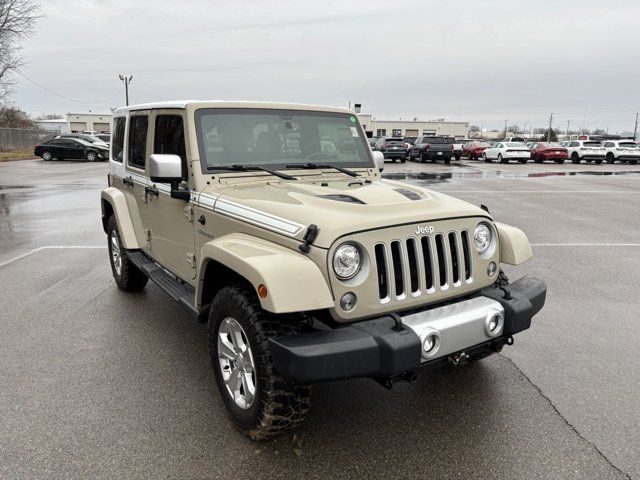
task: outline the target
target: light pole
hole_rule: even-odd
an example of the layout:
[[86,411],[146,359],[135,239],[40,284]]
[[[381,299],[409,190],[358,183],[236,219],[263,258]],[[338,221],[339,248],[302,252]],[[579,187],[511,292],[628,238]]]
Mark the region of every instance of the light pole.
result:
[[131,74],[129,77],[121,75],[120,73],[119,78],[124,84],[125,88],[125,94],[126,106],[130,105],[129,104],[129,97],[128,88],[130,83],[131,83],[133,77]]

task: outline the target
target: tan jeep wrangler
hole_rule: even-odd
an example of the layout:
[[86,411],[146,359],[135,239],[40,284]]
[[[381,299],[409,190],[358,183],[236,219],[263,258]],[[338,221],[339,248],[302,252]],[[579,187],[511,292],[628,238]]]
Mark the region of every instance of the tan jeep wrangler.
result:
[[215,379],[232,419],[252,438],[260,439],[300,424],[309,409],[311,383],[369,376],[390,388],[398,380],[414,381],[418,368],[463,363],[500,351],[504,344],[512,344],[514,334],[528,328],[545,301],[545,283],[529,276],[510,284],[500,269],[501,264],[518,265],[533,257],[527,237],[517,228],[494,222],[487,210],[442,194],[381,178],[382,160],[372,152],[357,117],[348,109],[289,104],[187,101],[150,104],[118,109],[114,115],[110,159],[109,187],[101,193],[103,226],[106,232],[113,275],[118,286],[125,291],[141,290],[150,279],[202,322],[208,322],[208,340]]

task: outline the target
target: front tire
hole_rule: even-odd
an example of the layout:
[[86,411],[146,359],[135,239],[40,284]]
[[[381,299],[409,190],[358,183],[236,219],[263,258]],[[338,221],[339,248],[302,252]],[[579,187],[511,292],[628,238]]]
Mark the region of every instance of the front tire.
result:
[[501,154],[498,154],[498,155],[497,159],[499,163],[508,163],[508,160],[505,160]]
[[613,153],[609,152],[606,156],[606,161],[608,164],[612,164],[616,161],[615,160]]
[[247,436],[254,440],[261,440],[301,425],[310,407],[310,387],[287,381],[275,371],[270,350],[269,337],[285,335],[296,331],[294,326],[262,310],[255,293],[242,285],[222,288],[212,302],[209,315],[208,336],[209,351],[216,382],[225,405],[231,417]]
[[595,164],[599,165],[603,163],[603,159],[601,158],[599,158],[594,160]]
[[86,160],[90,162],[93,162],[97,160],[98,158],[96,153],[92,151],[88,151],[86,154]]
[[142,290],[148,281],[148,277],[141,272],[129,259],[123,246],[117,226],[116,217],[112,215],[109,219],[107,227],[108,245],[108,249],[111,267],[114,278],[117,285],[121,290],[128,291],[137,291]]
[[577,152],[573,152],[571,156],[571,160],[573,164],[579,164],[580,162],[580,158]]

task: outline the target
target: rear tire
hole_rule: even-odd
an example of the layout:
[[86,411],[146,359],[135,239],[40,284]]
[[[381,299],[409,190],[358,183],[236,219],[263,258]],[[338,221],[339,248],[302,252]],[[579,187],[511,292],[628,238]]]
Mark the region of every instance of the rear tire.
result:
[[609,152],[606,156],[606,161],[608,164],[612,164],[615,162],[615,158],[613,154],[614,153]]
[[535,163],[543,163],[543,161],[538,154],[534,154],[533,159]]
[[599,165],[602,164],[604,159],[600,158],[594,160],[595,164]]
[[638,160],[629,160],[629,164],[634,165],[636,165],[638,162]]
[[571,156],[571,160],[573,164],[579,164],[580,162],[580,158],[577,152],[573,152]]
[[254,291],[245,286],[230,286],[220,290],[212,302],[209,315],[208,336],[209,351],[216,382],[223,400],[231,417],[247,436],[254,440],[262,440],[299,425],[303,422],[310,405],[310,386],[299,385],[288,381],[275,372],[270,350],[269,338],[296,332],[296,328],[262,309]]
[[107,227],[108,245],[108,250],[112,271],[116,284],[121,290],[128,291],[138,291],[143,289],[148,281],[148,277],[141,272],[129,259],[123,246],[117,226],[116,217],[112,215],[109,219]]
[[501,156],[503,155],[499,154],[498,155],[497,159],[499,163],[508,163],[508,160],[506,160]]
[[47,151],[45,151],[41,154],[41,158],[45,161],[49,161],[53,160],[53,158],[51,152]]
[[486,163],[491,163],[491,160],[486,157],[488,156],[484,153],[483,152],[482,157],[483,161]]
[[445,160],[444,158],[444,162],[447,166],[448,165],[451,163],[451,158],[446,158]]
[[519,159],[519,161],[518,159],[519,163],[524,164],[528,163],[528,159]]
[[565,161],[565,159],[557,159],[556,158],[555,163],[559,164],[563,164]]

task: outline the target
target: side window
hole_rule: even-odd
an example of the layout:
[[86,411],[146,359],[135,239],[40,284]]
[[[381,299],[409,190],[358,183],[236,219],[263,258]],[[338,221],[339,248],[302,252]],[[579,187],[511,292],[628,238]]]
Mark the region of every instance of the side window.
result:
[[130,116],[128,155],[128,161],[129,165],[144,169],[146,160],[146,145],[148,121],[148,117],[145,115]]
[[124,136],[125,131],[125,127],[126,117],[119,117],[114,119],[113,133],[111,149],[112,160],[121,163],[123,162]]
[[183,121],[182,117],[178,115],[157,115],[155,122],[155,128],[153,153],[160,154],[171,154],[178,155],[182,161],[182,178],[186,181],[188,173],[184,132]]

